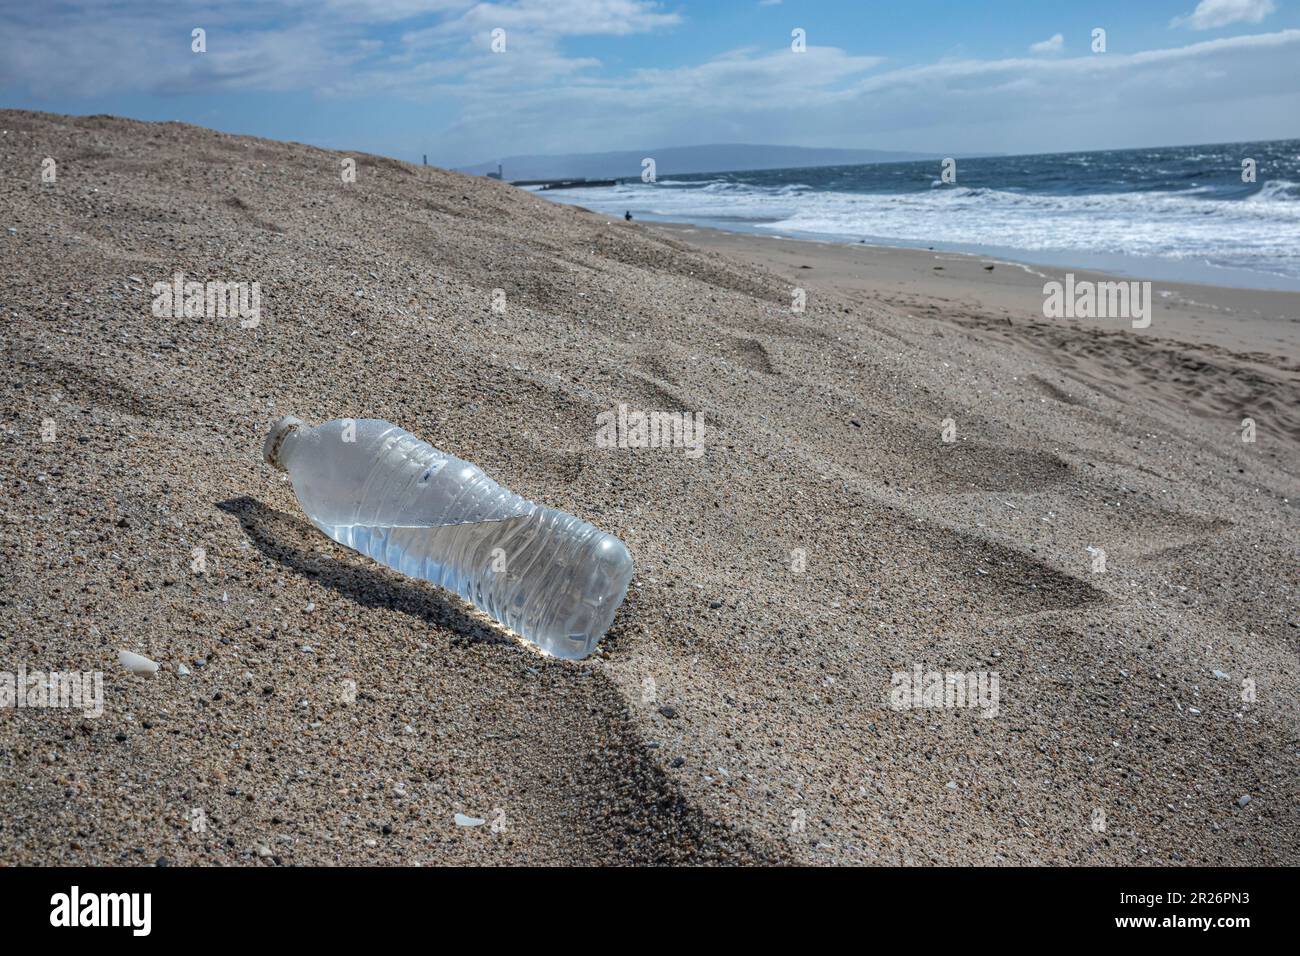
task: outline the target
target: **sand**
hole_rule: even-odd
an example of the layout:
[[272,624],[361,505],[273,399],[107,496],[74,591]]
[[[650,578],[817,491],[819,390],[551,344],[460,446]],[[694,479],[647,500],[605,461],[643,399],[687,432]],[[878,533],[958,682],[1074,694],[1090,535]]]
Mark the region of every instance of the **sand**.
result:
[[[941,254],[789,242],[614,221],[497,183],[375,157],[227,135],[184,125],[0,111],[3,386],[0,666],[104,672],[104,712],[0,709],[0,864],[172,864],[176,865],[742,863],[869,864],[1294,864],[1300,861],[1298,528],[1300,376],[1295,295],[1167,285],[1150,329],[1041,317],[1041,278],[1011,264]],[[624,538],[638,563],[630,595],[596,656],[579,664],[544,658],[447,593],[388,571],[332,543],[307,524],[284,478],[259,458],[268,425],[285,413],[309,419],[382,416],[471,461],[517,492],[581,516]],[[189,279],[260,283],[261,321],[153,315],[151,287],[180,271]],[[706,449],[596,447],[596,415],[619,406],[702,415]],[[915,669],[998,675],[998,707],[890,707],[894,675]],[[116,662],[121,648],[160,662],[155,677],[131,675]],[[44,157],[57,159],[57,183],[39,181]],[[807,290],[806,311],[791,312],[794,288]],[[357,181],[342,182],[340,160],[351,156]]]

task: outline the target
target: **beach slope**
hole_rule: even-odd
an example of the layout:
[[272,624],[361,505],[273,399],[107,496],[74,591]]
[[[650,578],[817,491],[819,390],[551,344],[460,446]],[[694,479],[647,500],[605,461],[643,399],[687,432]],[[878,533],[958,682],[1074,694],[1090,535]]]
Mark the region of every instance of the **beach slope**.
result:
[[[800,244],[787,262],[561,206],[497,182],[370,156],[224,134],[178,124],[0,111],[0,308],[5,330],[0,402],[0,670],[103,672],[103,711],[0,709],[0,864],[725,863],[1295,864],[1300,861],[1300,668],[1299,371],[1285,310],[1246,333],[1156,319],[1141,335],[1119,323],[1054,322],[983,296],[1012,266],[969,267],[967,295],[891,274],[899,266],[878,250]],[[456,599],[337,547],[307,524],[286,481],[259,457],[266,428],[280,416],[386,418],[482,468],[516,492],[590,520],[627,541],[638,567],[628,598],[596,657],[578,664],[543,658]],[[597,416],[625,411],[691,413],[704,427],[702,447],[599,447]],[[156,309],[154,285],[190,281],[259,283],[255,320]],[[927,674],[971,675],[989,694],[977,701],[896,692]],[[155,677],[131,675],[117,663],[121,648],[160,662]]]

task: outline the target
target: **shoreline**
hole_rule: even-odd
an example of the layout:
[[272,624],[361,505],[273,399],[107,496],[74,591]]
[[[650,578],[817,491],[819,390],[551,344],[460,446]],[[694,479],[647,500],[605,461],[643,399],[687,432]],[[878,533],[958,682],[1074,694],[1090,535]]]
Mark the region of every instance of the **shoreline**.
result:
[[[792,278],[808,288],[873,296],[904,309],[941,309],[956,303],[961,307],[1022,321],[1059,322],[1106,331],[1130,331],[1142,337],[1171,338],[1186,344],[1207,344],[1242,353],[1266,351],[1289,363],[1300,361],[1300,292],[1142,279],[1089,269],[1029,264],[1003,258],[967,253],[761,235],[682,223],[641,222],[641,226],[709,250],[719,251]],[[1151,281],[1153,312],[1150,328],[1134,328],[1124,319],[1044,319],[1044,282],[1063,281],[1071,272],[1079,281]]]
[[636,197],[625,197],[616,202],[610,197],[586,196],[576,197],[526,190],[556,204],[578,206],[596,215],[622,218],[624,205],[628,206],[636,222],[645,225],[690,227],[739,235],[813,243],[958,254],[1015,263],[1028,268],[1088,271],[1133,280],[1251,290],[1300,293],[1300,276],[1239,265],[1217,265],[1203,260],[1064,248],[1043,249],[919,238],[791,231],[775,229],[784,219],[717,215],[685,216],[679,218],[637,207]]

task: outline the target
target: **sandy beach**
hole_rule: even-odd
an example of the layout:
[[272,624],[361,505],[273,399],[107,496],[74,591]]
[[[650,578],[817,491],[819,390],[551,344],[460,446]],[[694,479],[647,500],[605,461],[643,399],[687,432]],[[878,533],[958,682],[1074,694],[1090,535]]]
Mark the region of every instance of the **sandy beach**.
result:
[[[1300,864],[1300,517],[1300,294],[1156,283],[1153,323],[1044,319],[1042,284],[1064,271],[946,253],[804,242],[609,219],[495,182],[373,156],[230,135],[186,125],[0,110],[0,313],[4,318],[0,669],[103,672],[103,716],[62,709],[0,709],[0,865],[633,864]],[[511,490],[585,518],[625,540],[637,563],[632,589],[596,656],[578,663],[547,659],[447,593],[384,569],[321,536],[259,452],[268,426],[285,413],[307,419],[382,417],[479,466]],[[618,407],[694,413],[705,423],[705,449],[597,447],[596,416]],[[186,280],[260,283],[260,318],[155,315],[153,286]],[[997,675],[997,707],[891,707],[891,688],[914,671]],[[160,663],[156,676],[132,675],[117,663],[123,649]],[[43,158],[57,158],[57,182],[40,181]]]

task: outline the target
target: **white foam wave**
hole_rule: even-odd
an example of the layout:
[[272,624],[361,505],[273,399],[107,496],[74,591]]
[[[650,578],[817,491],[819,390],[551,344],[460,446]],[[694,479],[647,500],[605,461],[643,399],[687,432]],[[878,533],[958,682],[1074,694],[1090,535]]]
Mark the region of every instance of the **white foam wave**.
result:
[[1269,180],[1249,200],[1214,199],[1199,188],[1180,192],[1140,192],[1057,195],[949,185],[927,190],[885,194],[815,191],[802,184],[765,187],[719,180],[684,185],[630,183],[611,188],[567,191],[558,199],[621,215],[623,210],[683,221],[746,220],[755,228],[786,233],[909,243],[932,242],[1037,250],[1067,250],[1209,261],[1216,264],[1300,276],[1300,185],[1286,180]]

